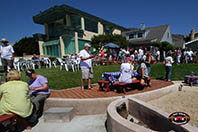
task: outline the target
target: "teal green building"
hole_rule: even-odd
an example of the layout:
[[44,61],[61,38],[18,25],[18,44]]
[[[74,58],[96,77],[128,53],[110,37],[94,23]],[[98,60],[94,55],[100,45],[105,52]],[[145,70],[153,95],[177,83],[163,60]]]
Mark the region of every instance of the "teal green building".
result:
[[63,5],[59,6],[55,6],[44,11],[35,16],[33,16],[33,19],[34,23],[43,25],[45,29],[45,35],[37,34],[34,35],[37,39],[38,37],[40,55],[44,55],[56,57],[62,57],[66,55],[73,54],[77,53],[84,48],[84,44],[86,43],[90,43],[91,39],[94,35],[105,34],[121,34],[121,32],[126,30],[127,29],[123,27],[113,23],[107,21],[103,19],[87,13],[71,7],[66,5]]

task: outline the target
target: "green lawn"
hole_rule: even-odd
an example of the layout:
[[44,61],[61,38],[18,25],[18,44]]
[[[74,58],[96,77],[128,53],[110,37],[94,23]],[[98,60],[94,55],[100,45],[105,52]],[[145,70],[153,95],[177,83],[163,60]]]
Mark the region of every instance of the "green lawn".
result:
[[[198,75],[198,64],[174,64],[172,68],[171,80],[184,80],[184,76],[187,75],[191,75],[192,71],[193,71],[195,75]],[[163,64],[153,64],[151,68],[151,72],[150,75],[153,79],[164,79],[165,77],[165,68]]]
[[[36,72],[41,75],[42,75],[48,78],[50,88],[53,89],[65,89],[80,86],[81,82],[81,71],[73,72],[71,70],[68,72],[64,71],[60,71],[60,69],[58,68],[50,68],[52,69],[47,68],[48,69],[44,68],[40,69],[37,69]],[[98,66],[93,68],[94,70],[94,77],[92,81],[92,83],[96,83],[100,78],[101,80],[101,76],[103,72],[110,72],[119,71],[119,65],[111,65],[109,66]],[[28,82],[28,78],[23,72],[22,80]]]
[[[70,72],[62,71],[61,72],[59,68],[53,68],[49,69],[44,68],[36,70],[37,73],[42,75],[48,78],[50,88],[53,89],[65,89],[80,86],[81,82],[81,73],[80,71],[74,72]],[[171,80],[183,80],[185,75],[190,74],[191,74],[192,70],[195,74],[196,75],[198,75],[198,64],[184,64],[176,65],[177,64],[173,65],[173,72],[172,70]],[[106,66],[98,66],[94,67],[94,77],[92,81],[92,83],[96,83],[100,78],[101,80],[101,74],[104,72],[110,72],[119,71],[120,65],[110,65]],[[163,64],[153,64],[151,68],[151,72],[150,75],[152,79],[164,79],[165,73],[165,69]],[[28,82],[28,78],[23,74],[23,78],[21,79],[27,82]]]

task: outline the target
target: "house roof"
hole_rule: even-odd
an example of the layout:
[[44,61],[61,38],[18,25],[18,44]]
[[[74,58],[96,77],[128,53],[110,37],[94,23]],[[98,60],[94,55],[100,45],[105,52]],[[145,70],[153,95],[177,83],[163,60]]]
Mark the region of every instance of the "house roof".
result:
[[124,34],[128,34],[134,32],[148,31],[148,33],[146,37],[147,38],[141,39],[128,40],[130,41],[128,42],[134,43],[142,41],[146,41],[146,42],[150,41],[151,42],[153,40],[160,42],[162,39],[164,35],[164,34],[169,26],[168,24],[166,25],[158,26],[145,28],[144,30],[139,29],[135,28],[130,28],[125,32],[122,33]]
[[67,5],[62,5],[58,6],[55,6],[48,9],[42,12],[41,12],[37,15],[33,16],[33,21],[38,24],[42,24],[51,22],[65,17],[66,14],[75,15],[83,16],[83,17],[91,19],[96,21],[100,21],[101,23],[109,25],[117,28],[124,31],[127,30],[127,29],[121,26],[105,20],[96,16],[92,15],[80,10],[74,8]]
[[141,40],[131,41],[130,40],[129,45],[141,45],[148,44],[152,44],[152,40],[149,40],[143,39]]
[[146,28],[146,30],[149,30],[149,32],[146,37],[146,39],[157,39],[155,40],[159,42],[160,41],[161,41],[164,35],[164,34],[169,26],[170,25],[161,25],[163,26],[159,26]]
[[195,39],[184,44],[186,45],[186,46],[191,44],[196,43],[198,42],[198,38]]
[[175,46],[180,47],[182,48],[184,43],[185,43],[184,39],[184,35],[176,34],[172,34],[173,42]]

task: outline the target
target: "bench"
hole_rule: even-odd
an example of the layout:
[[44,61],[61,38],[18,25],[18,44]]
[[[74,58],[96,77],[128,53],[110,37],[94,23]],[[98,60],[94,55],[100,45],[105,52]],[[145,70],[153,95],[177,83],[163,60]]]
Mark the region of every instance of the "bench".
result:
[[[114,84],[114,86],[119,86],[122,90],[123,93],[126,94],[126,90],[127,86],[136,84],[140,84],[140,80],[133,80],[133,82],[131,83],[125,83],[119,82]],[[150,84],[151,78],[149,77],[147,81],[147,85],[150,87],[152,87],[148,84]],[[117,90],[118,92],[118,89]]]
[[104,89],[102,88],[105,88],[105,92],[106,92],[110,91],[109,84],[110,86],[110,81],[100,80],[97,82],[99,86],[98,91],[103,91]]
[[[134,84],[136,84],[140,83],[140,80],[136,80],[131,83],[126,83],[118,82],[113,85],[115,86],[119,86],[122,90],[123,93],[126,94],[126,90],[127,86]],[[118,88],[117,91],[118,93]]]
[[17,119],[17,115],[15,114],[8,114],[4,115],[0,115],[0,123],[2,123],[9,120],[12,122],[10,123],[15,123],[13,122]]
[[193,85],[193,81],[196,79],[198,79],[198,76],[190,76],[189,79],[189,86],[192,86]]
[[13,125],[15,124],[17,120],[26,126],[26,129],[32,129],[31,126],[29,126],[25,120],[21,117],[15,114],[7,114],[3,115],[0,115],[0,124],[2,124],[7,121],[10,121],[12,126]]

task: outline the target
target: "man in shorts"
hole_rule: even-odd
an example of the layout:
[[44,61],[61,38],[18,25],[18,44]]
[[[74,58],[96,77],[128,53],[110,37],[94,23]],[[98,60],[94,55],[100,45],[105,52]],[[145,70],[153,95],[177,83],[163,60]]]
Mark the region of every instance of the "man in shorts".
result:
[[92,58],[95,56],[91,55],[90,48],[91,47],[87,42],[84,46],[84,49],[80,51],[79,55],[80,59],[81,59],[80,64],[82,74],[81,87],[82,92],[84,89],[85,80],[88,80],[88,89],[91,89],[91,80],[93,77],[93,73],[92,62]]
[[0,53],[2,64],[4,68],[5,75],[7,75],[8,70],[8,66],[10,69],[13,69],[14,53],[13,47],[8,43],[8,41],[4,38],[1,40],[2,44],[0,47]]

